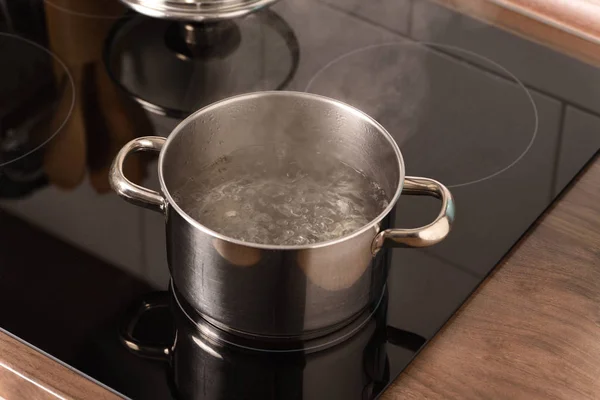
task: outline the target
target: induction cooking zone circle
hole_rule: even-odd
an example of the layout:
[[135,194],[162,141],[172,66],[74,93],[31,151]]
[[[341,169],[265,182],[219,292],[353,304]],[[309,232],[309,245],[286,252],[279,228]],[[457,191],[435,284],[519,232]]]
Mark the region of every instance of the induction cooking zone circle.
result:
[[[0,56],[2,60],[0,67],[2,72],[0,80],[0,168],[34,155],[41,155],[38,151],[47,144],[61,132],[71,117],[75,104],[75,85],[73,77],[62,60],[49,50],[30,40],[12,34],[0,33]],[[16,174],[15,168],[5,169],[1,172]],[[21,172],[29,166],[21,166]]]
[[527,153],[534,143],[538,127],[538,118],[536,106],[528,90],[511,72],[494,61],[469,51],[455,47],[430,43],[396,42],[370,46],[352,51],[327,63],[308,83],[306,91],[328,96],[350,104],[362,110],[380,122],[393,136],[400,146],[411,174],[432,177],[451,187],[471,185],[496,177],[517,164]]
[[221,20],[241,17],[267,6],[278,0],[121,0],[126,4],[139,13],[155,18],[174,19],[188,21],[196,21],[200,22]]

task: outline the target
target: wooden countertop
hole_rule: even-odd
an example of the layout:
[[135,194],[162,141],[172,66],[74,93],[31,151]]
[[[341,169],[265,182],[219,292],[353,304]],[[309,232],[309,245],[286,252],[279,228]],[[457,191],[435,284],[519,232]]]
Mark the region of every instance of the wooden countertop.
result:
[[587,40],[600,44],[600,25],[598,22],[600,19],[600,1],[596,0],[486,0],[502,8],[514,11],[515,13],[526,16],[533,19]]
[[500,265],[384,394],[383,400],[438,398],[476,399],[599,399],[600,395],[600,161],[598,157],[579,180],[545,216],[504,262]]
[[600,66],[600,0],[432,0],[447,7],[531,40],[550,47],[596,66]]
[[121,398],[110,391],[47,356],[10,335],[0,331],[0,399],[13,400],[25,399],[30,400],[80,399],[85,400],[112,400]]

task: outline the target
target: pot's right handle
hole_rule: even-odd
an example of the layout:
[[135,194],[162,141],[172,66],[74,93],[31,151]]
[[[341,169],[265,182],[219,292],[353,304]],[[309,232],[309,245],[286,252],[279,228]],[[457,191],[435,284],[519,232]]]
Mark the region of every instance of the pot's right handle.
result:
[[166,199],[158,192],[145,188],[134,183],[125,177],[123,170],[124,161],[130,153],[141,151],[149,151],[160,152],[167,139],[157,136],[148,136],[134,139],[123,146],[112,163],[109,175],[109,182],[114,191],[130,203],[159,212],[164,213],[167,205]]
[[374,239],[372,245],[372,253],[375,254],[383,247],[424,247],[431,246],[445,239],[449,233],[455,216],[455,206],[452,194],[444,185],[439,182],[432,179],[419,177],[406,177],[402,193],[410,195],[424,195],[436,197],[442,201],[441,211],[435,220],[431,223],[423,227],[411,229],[388,229],[381,232]]

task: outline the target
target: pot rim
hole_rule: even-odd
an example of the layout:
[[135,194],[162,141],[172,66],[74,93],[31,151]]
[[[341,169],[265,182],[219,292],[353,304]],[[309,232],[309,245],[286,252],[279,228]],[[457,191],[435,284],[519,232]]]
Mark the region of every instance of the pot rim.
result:
[[[242,94],[227,98],[208,105],[191,114],[177,125],[169,135],[159,155],[158,164],[158,174],[161,191],[167,199],[168,207],[174,208],[178,214],[194,227],[212,236],[225,241],[242,246],[260,249],[277,251],[282,250],[300,250],[321,248],[340,243],[358,236],[367,231],[377,224],[390,213],[395,206],[402,192],[405,178],[405,164],[398,145],[389,132],[377,121],[362,111],[350,105],[331,98],[307,92],[287,91],[262,91]],[[337,107],[341,108],[376,128],[379,133],[383,135],[395,152],[399,170],[397,188],[388,205],[379,215],[360,228],[349,234],[331,240],[304,245],[272,245],[247,242],[224,235],[206,227],[185,213],[172,197],[164,181],[163,170],[164,159],[170,144],[179,133],[191,122],[201,115],[227,104],[250,98],[268,97],[272,96],[296,97],[309,99],[331,104]],[[374,233],[374,238],[379,230]]]

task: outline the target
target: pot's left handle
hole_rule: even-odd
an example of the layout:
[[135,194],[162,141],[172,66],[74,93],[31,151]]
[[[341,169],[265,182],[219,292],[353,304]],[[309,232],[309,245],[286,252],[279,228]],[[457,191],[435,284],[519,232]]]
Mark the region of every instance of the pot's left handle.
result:
[[166,141],[165,138],[157,136],[148,136],[134,139],[123,146],[115,158],[110,169],[109,180],[110,184],[114,191],[130,203],[159,212],[164,213],[167,205],[166,199],[159,193],[131,182],[124,174],[123,169],[124,162],[127,156],[131,153],[142,151],[149,151],[160,152]]

